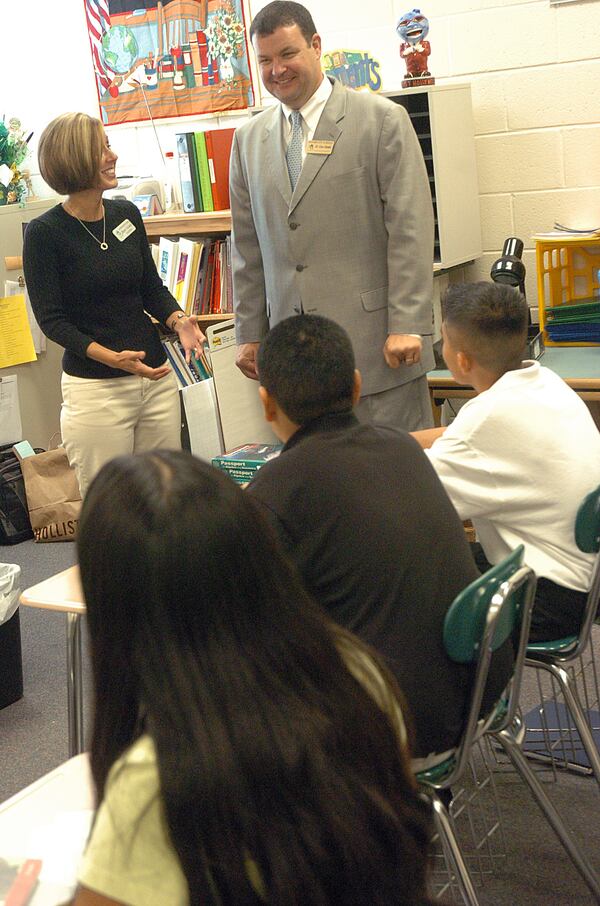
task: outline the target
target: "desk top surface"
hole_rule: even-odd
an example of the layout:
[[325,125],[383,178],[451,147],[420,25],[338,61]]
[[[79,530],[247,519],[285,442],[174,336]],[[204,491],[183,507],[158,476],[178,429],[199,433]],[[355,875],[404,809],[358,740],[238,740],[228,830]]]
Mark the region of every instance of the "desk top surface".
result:
[[[576,389],[600,389],[600,347],[546,347],[540,360],[540,364],[551,369]],[[428,379],[431,384],[442,384],[455,383],[448,370],[439,369],[428,373]]]
[[61,765],[0,805],[0,856],[20,862],[25,859],[42,859],[42,867],[38,885],[29,906],[53,906],[71,899],[76,881],[78,864],[88,836],[94,809],[94,793],[87,754],[80,754]]
[[79,576],[79,566],[75,565],[25,590],[21,596],[20,603],[26,606],[80,614],[85,613],[85,604]]

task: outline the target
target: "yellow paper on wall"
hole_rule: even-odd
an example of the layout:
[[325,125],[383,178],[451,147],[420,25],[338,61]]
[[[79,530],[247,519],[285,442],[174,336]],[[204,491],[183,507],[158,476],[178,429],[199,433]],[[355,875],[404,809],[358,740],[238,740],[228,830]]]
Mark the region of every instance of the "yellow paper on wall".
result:
[[0,368],[8,367],[37,360],[27,314],[24,294],[0,298]]

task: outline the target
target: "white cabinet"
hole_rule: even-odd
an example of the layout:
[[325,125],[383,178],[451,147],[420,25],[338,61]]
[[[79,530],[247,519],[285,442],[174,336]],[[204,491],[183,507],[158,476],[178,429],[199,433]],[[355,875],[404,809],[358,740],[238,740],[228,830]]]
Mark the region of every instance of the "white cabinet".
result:
[[435,241],[434,262],[438,267],[449,268],[475,259],[482,254],[478,185],[470,85],[450,83],[383,92],[389,99],[405,107],[410,117],[420,142],[429,176],[435,217]]
[[[29,440],[33,446],[47,448],[52,437],[59,429],[61,398],[60,384],[62,368],[62,348],[47,340],[46,352],[40,354],[36,362],[0,369],[0,381],[3,375],[13,374],[17,375],[23,438]],[[15,205],[0,206],[0,296],[4,295],[4,283],[5,279],[16,280],[23,270],[6,271],[4,256],[21,256],[23,224],[27,223],[55,205],[59,198],[33,200],[22,207]]]

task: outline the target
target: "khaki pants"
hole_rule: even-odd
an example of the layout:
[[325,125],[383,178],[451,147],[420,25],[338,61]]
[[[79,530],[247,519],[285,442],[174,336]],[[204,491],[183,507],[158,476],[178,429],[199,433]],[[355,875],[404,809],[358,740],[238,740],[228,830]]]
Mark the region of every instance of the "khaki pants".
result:
[[76,472],[83,498],[95,475],[105,463],[116,456],[160,448],[180,449],[181,444],[181,424],[179,395],[175,376],[171,373],[157,382],[133,375],[121,378],[91,379],[76,377],[63,373],[61,383],[63,399],[60,418],[62,440],[70,462]]

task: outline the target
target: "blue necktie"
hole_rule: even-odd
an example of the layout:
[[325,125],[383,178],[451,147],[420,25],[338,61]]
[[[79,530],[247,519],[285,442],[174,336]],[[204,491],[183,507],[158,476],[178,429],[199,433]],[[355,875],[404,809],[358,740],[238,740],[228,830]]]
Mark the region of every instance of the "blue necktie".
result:
[[286,151],[286,159],[292,191],[294,191],[300,175],[302,168],[303,133],[302,128],[302,116],[299,111],[293,110],[290,115],[290,119],[292,127],[291,138]]

